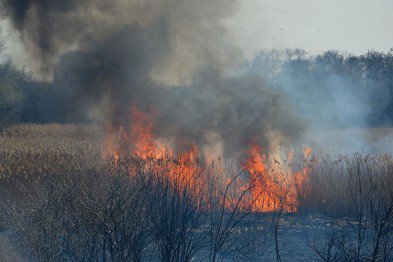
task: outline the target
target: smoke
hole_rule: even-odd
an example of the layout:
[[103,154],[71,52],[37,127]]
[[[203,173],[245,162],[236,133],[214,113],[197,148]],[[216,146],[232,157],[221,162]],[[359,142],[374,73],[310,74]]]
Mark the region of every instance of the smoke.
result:
[[391,53],[382,53],[372,52],[359,56],[330,51],[318,56],[307,56],[306,52],[301,50],[263,51],[256,57],[248,68],[251,73],[258,75],[264,75],[267,82],[288,95],[290,102],[309,124],[304,133],[304,139],[313,145],[314,149],[337,153],[352,152],[386,152],[386,143],[387,139],[382,137],[388,134],[387,130],[381,132],[378,128],[391,125],[392,121],[391,108],[391,80],[393,57]]
[[42,65],[27,69],[40,81],[47,81],[62,97],[57,99],[57,107],[68,112],[71,118],[82,119],[86,117],[90,120],[97,121],[109,132],[131,125],[130,109],[133,104],[145,112],[158,112],[154,128],[158,138],[179,141],[178,146],[184,140],[198,145],[205,150],[228,156],[236,157],[243,153],[247,145],[252,141],[260,144],[267,150],[276,151],[276,143],[289,145],[299,139],[305,124],[290,106],[289,99],[283,92],[270,88],[261,77],[235,73],[243,59],[240,51],[233,43],[233,39],[224,26],[224,20],[235,12],[240,5],[237,1],[206,0],[196,1],[189,0],[147,1],[72,1],[27,0],[23,1],[5,1],[2,16],[7,17],[20,35],[20,39],[28,52]]
[[129,26],[139,26],[141,31],[147,30],[154,34],[164,30],[166,35],[166,40],[156,45],[163,45],[160,57],[154,57],[155,64],[150,73],[155,79],[172,83],[177,83],[181,80],[187,81],[192,74],[204,67],[209,63],[217,67],[222,67],[233,64],[234,60],[240,59],[241,55],[238,49],[233,47],[229,36],[223,25],[222,20],[233,14],[238,7],[237,1],[193,1],[189,0],[185,1],[172,0],[166,1],[152,1],[120,0],[116,1],[102,0],[68,0],[64,1],[48,0],[29,0],[17,1],[5,0],[1,15],[11,20],[11,23],[20,35],[20,39],[32,57],[42,64],[30,69],[41,79],[51,79],[53,68],[58,63],[61,56],[71,51],[88,50],[104,39],[108,39],[113,32],[118,32]]

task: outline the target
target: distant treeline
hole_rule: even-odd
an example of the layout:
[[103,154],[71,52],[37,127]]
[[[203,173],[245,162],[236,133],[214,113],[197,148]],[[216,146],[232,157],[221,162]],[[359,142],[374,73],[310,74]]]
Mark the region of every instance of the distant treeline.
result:
[[[393,121],[393,51],[386,53],[371,51],[363,55],[357,56],[335,51],[329,51],[317,56],[310,56],[303,50],[270,50],[259,53],[251,63],[246,66],[245,74],[256,74],[262,76],[272,88],[281,88],[290,98],[295,107],[299,109],[302,114],[317,118],[327,125],[334,122],[340,126],[353,126],[366,125],[373,126],[390,125]],[[53,84],[34,81],[27,74],[15,70],[10,64],[6,63],[0,66],[0,125],[19,122],[46,123],[84,122],[88,120],[86,113],[75,112],[74,102],[80,91],[77,81],[67,81],[68,76],[56,77],[57,81]]]
[[304,50],[298,49],[296,50],[277,50],[263,51],[256,56],[247,67],[247,72],[262,76],[271,86],[283,89],[290,98],[295,107],[302,115],[311,120],[312,124],[318,128],[342,127],[379,126],[390,126],[393,122],[393,49],[386,53],[370,51],[363,55],[358,56],[336,51],[329,51],[317,56],[310,56]]
[[14,123],[53,123],[82,122],[86,120],[74,115],[72,109],[73,105],[72,103],[73,97],[76,93],[77,89],[72,87],[68,88],[63,86],[35,81],[28,75],[22,72],[16,70],[8,63],[0,66],[0,127]]

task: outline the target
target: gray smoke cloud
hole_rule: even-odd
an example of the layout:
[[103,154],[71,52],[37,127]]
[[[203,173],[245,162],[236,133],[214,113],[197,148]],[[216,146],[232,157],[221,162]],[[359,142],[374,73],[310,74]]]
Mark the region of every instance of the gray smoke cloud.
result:
[[316,56],[310,56],[303,50],[265,50],[255,57],[248,68],[249,72],[259,75],[263,75],[268,83],[288,95],[290,102],[309,124],[303,134],[303,140],[307,141],[315,150],[332,153],[342,153],[365,152],[370,153],[391,152],[390,146],[393,134],[387,127],[392,125],[391,111],[392,96],[391,91],[392,54],[388,53],[369,52],[361,56],[356,56],[346,53],[332,51]]
[[239,7],[238,1],[207,0],[194,1],[190,0],[144,1],[123,0],[79,1],[75,0],[61,1],[40,0],[4,1],[4,9],[0,14],[8,19],[20,35],[20,39],[31,56],[37,59],[41,66],[28,69],[41,81],[50,82],[54,89],[61,90],[65,97],[61,104],[76,117],[86,116],[101,122],[109,130],[116,130],[121,125],[130,127],[130,107],[135,104],[144,111],[154,110],[158,113],[155,125],[156,135],[161,138],[179,140],[185,138],[191,142],[229,156],[237,156],[243,153],[248,143],[253,139],[268,150],[274,151],[277,144],[289,145],[299,138],[306,124],[291,107],[285,94],[279,90],[270,88],[261,77],[234,73],[242,61],[242,55],[224,25],[223,20],[233,14]]
[[36,74],[43,79],[51,77],[53,67],[58,63],[61,56],[70,51],[81,50],[88,50],[98,42],[107,39],[109,35],[131,25],[138,25],[141,31],[147,30],[154,34],[164,30],[167,38],[164,42],[159,43],[165,51],[160,53],[160,57],[154,57],[155,64],[150,74],[159,80],[177,84],[181,80],[186,81],[195,72],[205,67],[207,63],[220,67],[224,67],[241,58],[239,50],[233,46],[226,30],[223,25],[222,20],[234,13],[238,6],[237,1],[199,1],[185,0],[150,1],[122,0],[113,1],[105,0],[67,0],[63,1],[47,0],[25,0],[19,1],[3,0],[2,17],[10,18],[12,25],[20,32],[20,39],[33,58],[41,62],[41,66],[35,66]]

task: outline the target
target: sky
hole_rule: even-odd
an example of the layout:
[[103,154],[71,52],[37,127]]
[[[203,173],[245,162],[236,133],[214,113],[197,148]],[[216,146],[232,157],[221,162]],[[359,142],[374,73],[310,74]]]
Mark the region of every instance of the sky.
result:
[[243,0],[242,7],[238,13],[227,21],[228,26],[233,33],[238,44],[243,50],[247,57],[251,57],[256,52],[262,49],[281,48],[300,48],[305,49],[312,53],[320,53],[324,51],[333,49],[358,54],[366,53],[370,49],[387,52],[393,47],[393,0]]
[[[242,0],[240,10],[233,16],[227,18],[224,22],[234,36],[235,41],[247,58],[251,59],[257,52],[263,49],[299,48],[304,49],[311,54],[317,54],[329,50],[345,51],[354,54],[362,54],[370,50],[388,52],[393,46],[393,0]],[[22,47],[18,42],[18,36],[10,30],[4,19],[0,24],[1,39],[6,39],[6,50],[10,53],[19,54],[13,58],[17,64],[24,64],[29,61],[24,61],[26,56]],[[0,61],[4,58],[0,55]]]

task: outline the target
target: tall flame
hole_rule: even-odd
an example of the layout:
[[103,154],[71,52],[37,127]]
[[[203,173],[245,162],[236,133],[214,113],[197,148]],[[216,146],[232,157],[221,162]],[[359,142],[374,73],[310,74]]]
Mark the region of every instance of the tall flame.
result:
[[[204,174],[197,145],[186,141],[184,142],[186,150],[174,154],[169,143],[164,143],[154,136],[154,122],[156,118],[156,112],[146,113],[140,110],[134,105],[131,110],[131,125],[128,129],[124,126],[120,126],[117,135],[111,135],[107,144],[116,164],[125,156],[134,157],[148,162],[150,167],[154,168],[154,173],[167,175],[173,186],[179,187],[192,185],[193,193],[203,198],[207,195],[206,174]],[[272,212],[277,211],[296,212],[298,208],[298,193],[306,193],[305,186],[308,176],[308,169],[293,171],[288,163],[292,163],[294,156],[294,151],[288,151],[287,164],[281,163],[275,159],[271,160],[257,143],[252,143],[246,153],[247,160],[243,165],[246,175],[234,184],[238,191],[248,190],[247,194],[242,201],[241,208],[251,207],[252,212]],[[304,151],[304,160],[310,157],[311,149],[307,147]]]
[[287,170],[283,166],[283,165],[276,160],[272,163],[268,161],[261,147],[254,143],[248,151],[248,159],[244,166],[249,170],[251,187],[251,201],[253,202],[253,206],[252,210],[256,212],[269,212],[281,210],[289,212],[293,212],[297,211],[297,196],[292,179],[291,171]]

